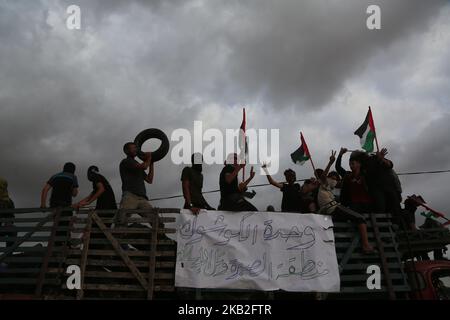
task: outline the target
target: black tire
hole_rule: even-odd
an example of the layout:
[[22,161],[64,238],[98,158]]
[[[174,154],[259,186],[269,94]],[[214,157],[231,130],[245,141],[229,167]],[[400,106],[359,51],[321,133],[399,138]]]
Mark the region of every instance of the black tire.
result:
[[157,139],[161,141],[160,147],[155,151],[151,153],[153,162],[156,162],[164,158],[167,154],[169,150],[170,144],[168,139],[165,133],[159,129],[153,128],[148,129],[144,130],[137,135],[134,142],[137,146],[139,151],[141,151],[141,147],[147,140],[152,139]]

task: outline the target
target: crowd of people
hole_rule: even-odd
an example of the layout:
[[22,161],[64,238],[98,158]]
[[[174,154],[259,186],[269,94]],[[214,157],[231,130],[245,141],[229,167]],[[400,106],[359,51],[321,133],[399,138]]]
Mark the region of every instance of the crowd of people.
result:
[[[387,150],[383,149],[373,155],[360,151],[352,151],[349,158],[349,170],[342,168],[342,159],[349,151],[342,147],[338,155],[333,150],[325,169],[314,169],[314,176],[299,184],[294,170],[288,169],[284,171],[285,182],[278,182],[270,175],[265,164],[261,167],[265,170],[268,183],[282,191],[281,212],[330,214],[334,221],[351,221],[357,226],[360,233],[363,253],[371,254],[376,251],[368,242],[367,225],[362,213],[379,213],[388,212],[392,214],[394,223],[407,230],[416,230],[415,221],[415,214],[418,204],[409,198],[405,202],[405,208],[401,208],[402,196],[401,184],[393,168],[393,162],[386,158]],[[96,166],[88,167],[87,178],[92,184],[92,191],[75,204],[71,200],[78,195],[78,182],[75,172],[75,164],[69,162],[64,165],[63,171],[52,176],[45,184],[41,193],[41,207],[66,208],[61,214],[69,217],[73,214],[70,207],[77,209],[91,205],[96,200],[96,210],[117,210],[116,199],[111,185]],[[129,142],[122,147],[126,156],[120,163],[119,170],[122,183],[122,196],[119,208],[132,210],[152,208],[147,196],[145,184],[153,184],[154,168],[151,153],[139,151],[135,143]],[[239,183],[238,176],[245,164],[239,163],[237,154],[231,154],[225,163],[219,177],[220,197],[219,210],[232,211],[259,211],[250,201],[254,194],[246,191],[255,174],[252,166],[247,179]],[[201,154],[192,154],[192,165],[184,168],[181,174],[181,185],[185,202],[183,207],[197,214],[203,209],[216,210],[206,200],[203,195],[203,159]],[[7,193],[7,181],[0,179],[0,208],[14,208],[14,204]],[[115,226],[127,226],[126,211],[118,210],[115,219]],[[266,211],[275,211],[271,205]],[[51,190],[49,202],[48,195]]]

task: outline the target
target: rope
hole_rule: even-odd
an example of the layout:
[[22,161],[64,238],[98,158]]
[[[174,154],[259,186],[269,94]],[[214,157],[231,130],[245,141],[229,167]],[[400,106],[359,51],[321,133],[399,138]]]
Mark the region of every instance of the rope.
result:
[[[436,170],[434,171],[421,171],[413,172],[397,173],[398,176],[416,175],[425,174],[449,173],[450,173],[450,170]],[[183,197],[183,195],[172,195],[174,196],[160,197],[149,199],[149,201],[155,201],[179,198]],[[257,184],[247,186],[250,188],[256,188],[260,187],[269,186],[270,184],[271,183],[267,183],[263,184]],[[214,189],[216,190],[212,190],[201,192],[204,194],[206,194],[220,192],[220,189]],[[300,180],[296,180],[296,182],[302,182],[308,179],[298,179]]]

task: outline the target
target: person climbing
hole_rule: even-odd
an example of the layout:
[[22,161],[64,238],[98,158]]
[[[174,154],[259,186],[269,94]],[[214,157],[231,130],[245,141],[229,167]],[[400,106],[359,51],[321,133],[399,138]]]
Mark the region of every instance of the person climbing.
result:
[[107,179],[99,173],[99,168],[96,166],[90,166],[87,171],[87,177],[90,182],[92,182],[92,186],[93,190],[89,195],[81,200],[77,203],[72,206],[77,209],[88,206],[93,202],[96,201],[95,210],[113,210],[117,209],[117,206],[115,196],[111,186]]
[[78,181],[75,172],[76,168],[74,163],[69,162],[64,164],[63,171],[52,176],[47,182],[44,186],[41,193],[41,208],[47,208],[47,199],[48,193],[51,189],[50,204],[50,208],[63,207],[70,207],[72,203],[72,198],[77,196],[78,192]]

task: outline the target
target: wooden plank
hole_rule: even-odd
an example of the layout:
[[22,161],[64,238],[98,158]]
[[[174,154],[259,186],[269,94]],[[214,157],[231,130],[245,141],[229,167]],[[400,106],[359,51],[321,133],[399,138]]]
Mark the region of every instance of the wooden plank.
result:
[[[137,285],[127,285],[107,284],[86,284],[85,286],[85,290],[94,291],[127,291],[142,292],[144,291],[142,287]],[[154,285],[154,291],[159,291],[172,292],[176,289],[172,286]]]
[[[12,257],[8,257],[4,260],[8,263],[20,263],[27,264],[25,263],[41,264],[43,261],[43,257],[22,257],[10,256]],[[53,262],[55,263],[59,262],[64,258],[62,257],[50,257],[49,260],[49,262]]]
[[[373,265],[373,263],[356,263],[352,264],[348,263],[345,267],[345,271],[358,270],[367,270],[367,268],[371,265]],[[396,263],[387,263],[387,267],[388,266],[390,270],[401,270],[401,266],[400,266]]]
[[[36,244],[36,242],[48,242],[49,238],[49,236],[39,236],[29,237],[26,239],[24,239],[25,235],[24,237],[0,237],[0,242],[13,241],[18,241],[20,242],[17,247],[14,245],[9,248],[9,250],[4,253],[8,254],[14,251],[15,252],[18,247],[23,244],[33,242],[31,243]],[[54,238],[55,242],[63,241],[67,238],[65,237],[59,237],[59,236]],[[0,258],[0,262],[3,258],[3,254]]]
[[27,274],[31,275],[34,274],[39,273],[40,269],[41,268],[7,268],[3,270],[2,269],[1,275],[14,274]]
[[154,291],[157,292],[173,292],[175,291],[175,287],[170,285],[155,285],[154,287]]
[[[142,224],[151,223],[152,219],[150,218],[128,218],[126,222],[130,224],[133,223],[140,223]],[[171,223],[176,222],[176,218],[166,217],[159,217],[159,220],[164,223]],[[112,218],[102,218],[103,223],[114,223],[116,219]],[[87,222],[87,218],[77,217],[76,219],[76,223],[85,223]]]
[[[109,229],[110,234],[150,234],[151,232],[151,228],[115,228],[113,229]],[[175,233],[176,233],[176,229],[172,228],[166,228],[162,229],[159,229],[158,232],[159,234],[170,233],[168,234]],[[71,232],[78,233],[82,233],[84,230],[84,228],[74,228]],[[103,233],[100,229],[94,228],[93,228],[91,232],[91,233],[96,234]]]
[[[384,278],[387,288],[389,294],[389,298],[390,300],[394,300],[396,299],[396,295],[394,289],[392,285],[391,276],[389,272],[389,268],[387,266],[386,253],[384,252],[384,248],[383,243],[381,239],[380,233],[378,229],[376,218],[374,215],[370,216],[371,220],[372,228],[374,232],[377,244],[377,247],[382,266],[382,269],[384,274]],[[399,254],[395,254],[396,257]]]
[[359,244],[360,238],[360,237],[359,233],[355,233],[353,238],[352,242],[346,251],[343,255],[341,260],[339,262],[339,273],[343,273],[341,272],[343,271],[345,266],[349,260],[358,244]]
[[[338,242],[334,244],[337,251],[341,251],[341,249],[346,249],[353,243],[351,242]],[[391,248],[391,249],[395,247],[393,243],[385,243],[384,246],[386,248]],[[371,243],[372,245],[373,243],[373,242]],[[368,242],[370,243],[370,241]]]
[[[369,276],[369,274],[364,274],[360,275],[341,275],[340,278],[341,282],[351,282],[360,281],[366,283],[367,280]],[[403,278],[404,277],[400,274],[390,274],[390,278],[393,280],[394,279],[398,279],[402,280]],[[385,279],[384,275],[382,275],[380,276],[381,280],[385,280]]]
[[[122,272],[90,271],[86,271],[85,273],[85,277],[90,278],[105,278],[130,279],[134,279],[134,275],[133,275],[129,272]],[[154,278],[160,280],[172,280],[176,277],[175,276],[173,272],[165,272],[167,273],[160,272],[156,272]],[[148,275],[142,275],[147,278],[148,278]]]
[[[127,266],[124,262],[120,260],[90,259],[88,257],[87,261],[87,265],[92,266],[97,266],[104,267],[108,268],[109,266],[112,267],[118,266],[119,267],[125,267]],[[156,263],[156,268],[172,268],[175,266],[175,262],[171,261],[159,261],[157,262]],[[148,268],[149,266],[149,262],[147,261],[134,261],[133,264],[137,267]],[[70,259],[71,258],[67,259],[67,264],[76,264],[80,261],[77,259]]]
[[172,240],[158,240],[158,245],[165,245],[169,246],[170,245],[174,245],[176,248],[176,243],[177,245],[176,241]]
[[[28,285],[35,286],[36,282],[36,278],[26,278],[20,277],[22,278],[0,278],[0,284],[7,285],[5,284],[14,285]],[[59,281],[55,279],[45,279],[44,281],[43,279],[43,284],[52,285],[56,285],[60,282]]]
[[[341,238],[352,238],[353,233],[351,232],[335,232],[334,235],[336,239]],[[388,232],[380,232],[380,237],[388,238],[392,235]],[[370,231],[368,231],[368,238],[371,239],[371,238],[374,239],[375,237],[374,233]]]
[[[387,291],[385,286],[381,286],[381,289],[373,290],[369,290],[366,286],[356,287],[358,286],[354,286],[350,287],[341,287],[341,293],[367,293],[371,295],[378,293],[386,293]],[[394,286],[396,292],[410,292],[410,288],[408,286],[404,286],[400,285],[401,286]]]
[[54,243],[54,239],[56,235],[57,227],[58,229],[59,220],[61,213],[60,209],[57,209],[56,212],[54,220],[53,226],[48,244],[46,253],[42,263],[41,268],[40,274],[37,280],[36,285],[35,295],[39,297],[41,295],[45,277],[47,270],[50,256],[52,255],[52,251]]
[[[91,249],[88,253],[89,256],[114,256],[116,251],[112,250],[97,250]],[[176,255],[176,251],[174,250],[159,250],[155,253],[157,257],[175,257]],[[127,251],[127,255],[131,257],[145,257],[149,256],[150,252],[151,251],[142,251],[138,250],[140,251]],[[70,252],[71,255],[76,255],[81,253],[81,251],[72,249]]]
[[[0,231],[3,232],[27,232],[34,231],[36,227],[32,226],[10,226],[6,227],[0,227]],[[39,228],[39,232],[51,232],[53,228],[52,226],[43,226]],[[60,227],[59,226],[58,231],[68,231],[71,229],[68,227]]]
[[[142,245],[149,245],[150,243],[150,239],[116,239],[117,243],[121,244]],[[105,239],[94,239],[94,238],[90,240],[91,245],[92,244],[111,244],[109,240]]]
[[[37,223],[41,222],[43,218],[41,217],[34,217],[30,218],[0,218],[0,221],[1,223],[6,222],[12,222],[16,224],[29,223]],[[50,223],[50,222],[51,221],[47,222]]]
[[117,254],[121,257],[123,261],[133,274],[139,282],[144,289],[148,289],[147,288],[148,283],[142,276],[140,272],[120,246],[119,242],[113,237],[107,228],[100,219],[94,211],[92,217],[95,222],[102,230],[104,234],[110,242]]
[[107,284],[85,284],[84,286],[84,290],[89,291],[87,290],[100,291],[133,291],[144,292],[145,289],[142,286],[138,285]]
[[[16,253],[23,252],[37,252],[37,253],[41,252],[45,252],[47,249],[48,248],[41,246],[43,247],[21,247],[17,248]],[[3,247],[5,248],[0,248],[0,252],[3,252],[7,250],[9,248]]]
[[89,246],[90,234],[92,226],[92,212],[90,212],[88,218],[88,219],[85,230],[83,241],[83,250],[81,256],[80,264],[81,280],[81,288],[77,292],[76,298],[77,300],[81,300],[83,298],[84,292],[85,276],[86,264],[88,257]]
[[[377,254],[366,255],[359,253],[353,253],[353,254],[350,259],[358,259],[362,260],[369,259],[379,259],[379,255]],[[398,254],[394,252],[387,252],[389,253],[385,253],[385,256],[389,258],[397,258]],[[344,256],[344,253],[338,253],[336,254],[339,260],[341,258]]]
[[54,217],[56,213],[54,212],[48,215],[44,218],[36,225],[34,230],[29,232],[23,236],[21,237],[16,237],[12,238],[6,237],[0,237],[0,241],[10,241],[14,239],[15,243],[7,250],[0,256],[0,262],[2,262],[8,255],[16,250],[19,246],[25,242],[37,231],[45,224],[49,222],[49,220],[53,218]]
[[157,247],[157,242],[159,227],[158,212],[157,212],[152,216],[153,220],[151,226],[152,226],[152,230],[150,247],[149,264],[148,278],[147,299],[152,301],[153,297],[153,293],[154,287],[153,289],[154,282],[155,264],[156,260],[155,255]]

